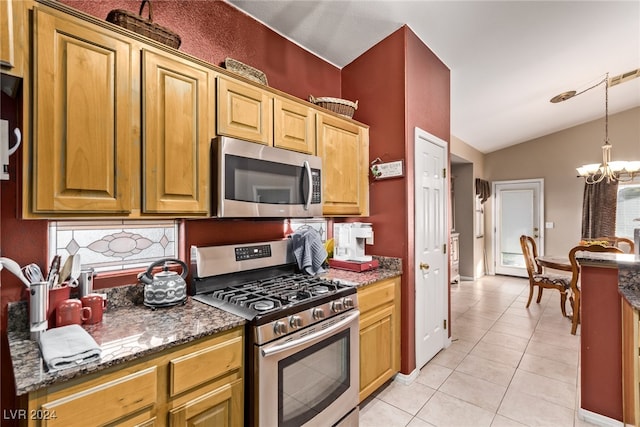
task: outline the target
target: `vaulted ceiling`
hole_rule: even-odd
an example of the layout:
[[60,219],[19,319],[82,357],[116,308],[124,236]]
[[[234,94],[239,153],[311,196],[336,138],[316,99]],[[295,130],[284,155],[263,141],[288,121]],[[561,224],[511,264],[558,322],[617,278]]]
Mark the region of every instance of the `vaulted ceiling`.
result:
[[[341,69],[405,23],[451,69],[451,133],[482,152],[487,153],[602,117],[604,113],[604,84],[563,103],[553,104],[548,101],[557,94],[570,90],[581,91],[603,80],[607,71],[611,77],[640,68],[640,1],[456,1],[328,0],[305,1],[295,0],[227,0],[232,4],[294,42]],[[609,114],[640,106],[640,79],[631,79],[609,89]]]

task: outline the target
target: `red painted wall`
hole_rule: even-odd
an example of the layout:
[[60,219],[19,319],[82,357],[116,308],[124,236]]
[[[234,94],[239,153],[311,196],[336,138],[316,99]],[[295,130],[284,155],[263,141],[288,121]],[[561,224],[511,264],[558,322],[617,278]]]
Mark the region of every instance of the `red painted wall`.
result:
[[581,392],[580,407],[586,410],[621,422],[623,418],[622,373],[622,348],[621,301],[618,289],[618,268],[586,266],[581,266],[580,339],[580,374]]
[[[153,0],[153,21],[181,35],[182,43],[179,50],[216,65],[221,65],[228,56],[259,69],[265,73],[270,86],[303,99],[308,99],[308,95],[340,97],[340,70],[334,66],[311,54],[227,3],[220,1],[177,0],[173,1]],[[61,2],[98,18],[105,19],[111,9],[123,9],[137,13],[140,6],[140,0],[107,0],[103,1],[87,0],[61,0]],[[144,15],[148,12],[145,5]]]
[[403,259],[401,319],[401,372],[409,375],[415,368],[415,292],[413,249],[413,151],[414,127],[417,126],[449,142],[449,70],[407,26],[403,26],[345,67],[342,73],[342,90],[343,98],[360,101],[355,118],[370,125],[370,161],[379,157],[383,162],[404,160],[405,168],[404,177],[370,182],[370,221],[375,225],[375,244],[368,252],[386,256],[399,257]]

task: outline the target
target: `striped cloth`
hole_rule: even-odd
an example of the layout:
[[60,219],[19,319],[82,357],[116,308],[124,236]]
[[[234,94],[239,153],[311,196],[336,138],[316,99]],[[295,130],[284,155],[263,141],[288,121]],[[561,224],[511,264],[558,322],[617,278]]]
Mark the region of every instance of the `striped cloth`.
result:
[[292,236],[292,245],[293,253],[299,269],[303,272],[310,275],[315,275],[325,271],[322,266],[328,255],[318,231],[311,227],[303,226],[297,230]]

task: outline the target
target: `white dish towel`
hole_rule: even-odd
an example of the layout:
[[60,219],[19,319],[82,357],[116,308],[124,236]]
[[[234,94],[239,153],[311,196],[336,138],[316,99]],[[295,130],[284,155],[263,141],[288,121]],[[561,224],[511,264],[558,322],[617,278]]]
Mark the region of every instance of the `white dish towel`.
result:
[[57,370],[71,367],[90,362],[99,360],[101,353],[101,349],[91,335],[83,329],[80,325],[75,324],[46,330],[40,337],[40,347],[43,358],[50,370]]

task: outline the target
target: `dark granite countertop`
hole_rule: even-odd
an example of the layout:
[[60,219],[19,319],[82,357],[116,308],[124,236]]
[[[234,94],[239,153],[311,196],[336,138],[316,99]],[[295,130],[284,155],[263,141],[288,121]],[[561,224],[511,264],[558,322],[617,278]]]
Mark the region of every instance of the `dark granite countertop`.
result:
[[[103,351],[100,361],[62,370],[50,372],[42,359],[37,342],[31,339],[28,327],[28,314],[26,302],[9,303],[8,338],[16,385],[16,394],[21,395],[45,387],[98,371],[182,344],[245,324],[246,320],[240,317],[188,298],[187,304],[153,310],[142,305],[142,286],[132,285],[105,290],[108,303],[102,322],[94,325],[83,325],[84,329],[94,338]],[[360,273],[332,268],[321,275],[331,279],[338,279],[355,287],[359,287],[402,275],[401,259],[375,256],[381,265],[378,269]]]
[[600,253],[590,252],[585,252],[577,257],[581,265],[609,268],[618,268],[618,288],[619,292],[631,305],[635,310],[640,310],[640,256],[632,254]]
[[22,319],[22,327],[14,324],[8,331],[9,346],[15,379],[17,396],[54,384],[92,373],[204,337],[237,327],[247,323],[243,318],[188,298],[186,304],[153,310],[144,306],[131,304],[115,307],[111,306],[111,300],[101,323],[83,326],[103,349],[100,361],[52,372],[47,369],[41,355],[37,342],[30,339],[28,326],[25,322],[28,317],[26,302],[10,303],[9,319]]
[[364,286],[375,282],[402,275],[402,268],[401,259],[397,258],[382,257],[374,256],[379,262],[379,268],[373,270],[361,272],[357,272],[333,268],[331,268],[325,273],[320,275],[330,279],[338,279],[342,283],[358,287]]

